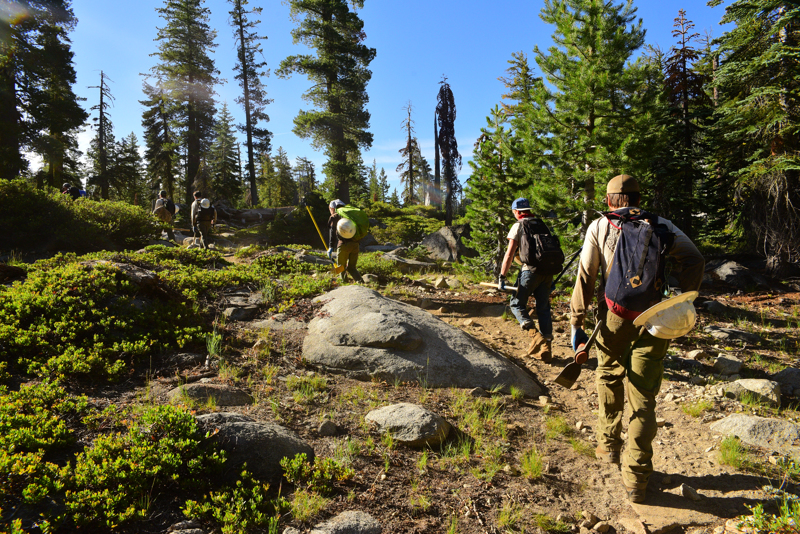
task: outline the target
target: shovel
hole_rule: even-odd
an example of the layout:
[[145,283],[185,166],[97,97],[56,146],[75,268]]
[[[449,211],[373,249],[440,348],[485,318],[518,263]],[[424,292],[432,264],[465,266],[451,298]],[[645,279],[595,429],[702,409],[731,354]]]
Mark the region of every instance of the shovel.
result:
[[595,327],[590,337],[586,343],[579,345],[574,357],[574,361],[568,364],[555,379],[556,383],[568,389],[572,387],[578,378],[581,372],[582,366],[588,359],[590,349],[594,342],[604,322],[601,318]]
[[[317,224],[314,218],[309,206],[306,206],[309,214],[314,225],[317,230],[323,244],[323,248],[327,250],[327,245]],[[335,274],[339,274],[344,271],[345,267],[342,265],[337,265],[334,259],[334,267],[331,271]]]
[[479,285],[501,291],[509,293],[516,293],[518,288],[515,286],[505,286],[502,290],[499,288],[499,284],[495,283],[484,282],[480,282]]

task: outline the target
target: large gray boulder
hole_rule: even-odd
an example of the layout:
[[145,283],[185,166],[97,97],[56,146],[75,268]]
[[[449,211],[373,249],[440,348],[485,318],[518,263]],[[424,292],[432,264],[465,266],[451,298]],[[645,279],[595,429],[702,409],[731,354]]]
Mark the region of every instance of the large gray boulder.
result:
[[800,459],[800,431],[797,426],[785,420],[758,417],[741,414],[733,414],[710,425],[711,430],[727,436],[733,435],[738,437],[746,444],[780,452]]
[[463,239],[470,237],[470,225],[466,225],[446,226],[427,236],[422,240],[421,245],[427,249],[431,258],[451,262],[459,261],[463,256],[472,257],[476,256],[476,251],[468,247],[463,243]]
[[331,519],[314,527],[309,534],[381,534],[382,530],[381,524],[377,520],[367,513],[359,511],[345,511]]
[[366,421],[376,424],[382,433],[391,433],[396,442],[412,447],[421,447],[426,446],[435,447],[441,444],[447,437],[451,428],[450,424],[439,415],[421,406],[408,403],[399,403],[370,411],[365,417]]
[[744,395],[748,394],[754,397],[760,402],[769,404],[773,406],[780,406],[781,389],[778,383],[770,380],[760,379],[739,379],[734,382],[729,384],[724,388],[726,397],[741,400]]
[[768,289],[772,286],[766,278],[754,272],[742,265],[734,261],[727,261],[717,266],[711,265],[708,274],[713,281],[719,281],[745,291],[756,289]]
[[344,286],[319,297],[315,301],[326,302],[319,315],[309,323],[308,334],[304,341],[303,356],[306,362],[324,371],[344,374],[352,378],[364,380],[377,379],[391,382],[419,382],[430,387],[491,388],[501,386],[507,391],[513,384],[529,397],[538,397],[542,390],[526,372],[473,338],[419,308],[389,299],[370,289],[360,286]]
[[800,369],[789,367],[772,376],[772,379],[780,384],[781,390],[784,394],[796,396],[800,394]]
[[286,457],[291,458],[300,453],[305,453],[308,461],[314,463],[314,449],[293,432],[276,424],[256,422],[249,417],[234,413],[213,413],[196,417],[203,433],[210,432],[219,446],[227,452],[228,458],[225,464],[225,475],[228,480],[235,480],[239,478],[243,463],[247,464],[247,469],[256,478],[278,484],[283,473],[279,462]]

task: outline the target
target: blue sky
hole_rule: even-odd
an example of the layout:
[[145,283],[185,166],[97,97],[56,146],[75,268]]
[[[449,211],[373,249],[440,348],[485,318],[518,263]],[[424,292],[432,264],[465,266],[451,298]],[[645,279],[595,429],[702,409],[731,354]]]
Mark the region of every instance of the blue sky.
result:
[[[553,28],[539,19],[543,1],[509,0],[367,0],[359,14],[365,24],[368,45],[378,51],[371,65],[372,79],[368,86],[373,148],[364,154],[365,162],[385,168],[392,186],[400,188],[395,169],[400,162],[398,152],[405,144],[405,133],[400,129],[405,116],[404,107],[411,101],[416,132],[425,157],[433,164],[433,116],[440,79],[446,74],[454,94],[457,108],[456,133],[464,164],[460,177],[463,183],[470,173],[466,163],[490,109],[500,102],[504,87],[498,78],[504,75],[512,52],[523,51],[532,58],[533,47],[548,48]],[[142,74],[147,74],[156,62],[156,28],[165,26],[155,9],[164,5],[162,0],[74,0],[73,8],[79,24],[71,35],[77,73],[76,93],[87,98],[86,109],[98,103],[97,89],[101,69],[110,77],[115,103],[110,112],[117,140],[134,132],[143,143],[141,122]],[[273,152],[282,145],[292,162],[301,155],[315,162],[319,173],[326,157],[292,133],[293,119],[300,109],[309,109],[301,97],[309,82],[301,75],[285,80],[272,75],[264,79],[272,104],[266,108],[271,120],[266,126],[273,132]],[[647,42],[667,50],[674,42],[671,33],[679,9],[685,9],[697,32],[718,37],[724,32],[718,23],[724,12],[723,7],[709,8],[703,0],[639,0],[634,3],[647,31]],[[233,76],[235,53],[233,34],[228,22],[230,6],[226,0],[206,0],[204,5],[211,10],[210,25],[217,30],[216,47],[213,57],[222,79],[228,82],[217,86],[217,101],[225,101],[238,122],[244,114],[234,102],[240,91]],[[250,5],[262,6],[260,33],[269,37],[262,45],[269,69],[276,70],[282,58],[305,51],[303,46],[293,44],[290,33],[296,24],[289,19],[289,6],[279,0],[250,0]],[[88,130],[79,137],[84,150],[93,133]]]

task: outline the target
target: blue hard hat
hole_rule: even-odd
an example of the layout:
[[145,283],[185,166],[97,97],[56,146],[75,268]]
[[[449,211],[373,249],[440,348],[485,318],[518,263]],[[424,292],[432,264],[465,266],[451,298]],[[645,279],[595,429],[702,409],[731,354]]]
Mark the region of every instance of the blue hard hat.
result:
[[529,201],[525,197],[520,197],[513,201],[511,208],[513,210],[522,211],[531,209]]

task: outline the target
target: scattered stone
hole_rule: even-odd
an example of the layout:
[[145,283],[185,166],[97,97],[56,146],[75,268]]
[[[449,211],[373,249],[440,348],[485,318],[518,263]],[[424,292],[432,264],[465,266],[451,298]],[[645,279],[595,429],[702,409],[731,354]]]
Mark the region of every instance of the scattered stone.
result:
[[171,401],[185,397],[198,404],[207,404],[212,398],[215,405],[220,406],[236,406],[252,404],[253,400],[249,394],[238,388],[224,384],[202,383],[197,383],[186,384],[176,388],[167,393]]
[[548,396],[540,396],[538,397],[539,403],[543,406],[545,406],[549,404],[550,402],[550,397]]
[[749,393],[756,396],[759,401],[767,403],[773,406],[780,406],[781,389],[778,383],[770,380],[760,379],[740,379],[725,386],[725,396],[733,399],[740,400],[742,396]]
[[429,298],[422,298],[421,300],[420,298],[418,305],[421,309],[426,310],[432,309],[433,307],[433,301]]
[[596,515],[591,512],[587,511],[583,511],[582,510],[581,515],[584,519],[590,523],[589,528],[591,528],[595,523],[599,522],[599,518]]
[[679,487],[679,491],[680,495],[691,500],[696,502],[702,500],[702,496],[693,488],[684,483]]
[[422,240],[421,245],[427,249],[432,259],[448,262],[457,262],[463,257],[473,257],[477,255],[476,251],[466,246],[462,240],[470,238],[470,228],[468,224],[464,225],[446,226],[427,236]]
[[714,371],[722,375],[731,375],[739,373],[743,366],[743,362],[736,357],[722,354],[720,354],[715,360],[713,366]]
[[310,532],[310,534],[381,534],[382,528],[381,524],[374,518],[370,515],[360,511],[346,511],[325,522],[315,526]]
[[737,436],[746,444],[782,453],[800,459],[800,447],[796,445],[800,439],[800,428],[788,421],[781,419],[765,418],[740,414],[732,414],[710,425],[711,430],[726,436],[730,435]]
[[698,360],[710,358],[712,356],[701,349],[696,349],[686,353],[685,358],[692,360]]
[[380,282],[380,277],[376,275],[372,274],[365,274],[361,276],[365,283],[370,283],[379,284]]
[[283,534],[302,534],[301,531],[293,527],[287,527],[283,532]]
[[403,246],[381,256],[385,260],[392,261],[400,272],[405,273],[428,271],[436,268],[437,267],[436,263],[420,261],[402,257],[402,256],[408,249],[404,247]]
[[792,367],[788,367],[772,376],[772,379],[780,384],[782,393],[789,395],[793,395],[798,396],[800,393],[800,369]]
[[514,466],[509,465],[511,464],[507,464],[503,467],[503,471],[511,476],[519,476],[520,472],[520,470]]
[[664,427],[666,423],[666,419],[657,417],[656,419],[657,425],[659,428]]
[[326,420],[321,423],[318,428],[318,434],[322,436],[334,436],[339,433],[339,429],[337,425],[330,420]]
[[731,308],[717,301],[709,300],[704,303],[703,307],[710,313],[717,315],[730,315],[735,314],[737,310]]
[[200,527],[202,526],[194,520],[192,520],[178,522],[172,525],[168,528],[168,532],[184,534],[206,534]]
[[582,421],[578,421],[576,424],[576,429],[580,431],[581,430],[584,428],[584,424]]
[[603,534],[608,531],[611,527],[611,525],[604,521],[603,521],[596,523],[591,529],[601,534]]
[[713,337],[725,341],[741,340],[750,343],[758,343],[761,341],[761,337],[757,334],[751,333],[741,330],[730,328],[721,327],[716,325],[709,325],[704,328],[705,332],[709,333]]
[[697,375],[690,377],[689,383],[693,385],[700,385],[700,386],[704,385],[708,382],[707,381],[704,377]]
[[223,315],[229,320],[234,321],[250,321],[258,314],[258,306],[245,306],[243,307],[231,307],[227,308],[223,311]]
[[180,353],[169,356],[167,359],[167,363],[181,367],[191,367],[201,365],[205,362],[206,356],[202,354],[192,353]]
[[370,411],[365,418],[368,422],[375,423],[383,433],[389,432],[397,442],[412,447],[437,446],[445,440],[452,426],[440,416],[420,406],[408,403],[400,403]]
[[457,279],[451,278],[447,278],[449,279],[446,279],[447,284],[450,289],[458,289],[462,287],[462,286],[461,282]]
[[259,423],[248,417],[239,414],[222,412],[202,415],[197,418],[202,436],[207,432],[212,435],[211,439],[217,443],[228,454],[224,474],[227,481],[236,481],[241,477],[241,465],[246,462],[248,471],[257,479],[262,479],[277,484],[280,480],[283,473],[280,462],[284,457],[293,458],[296,454],[305,453],[308,461],[313,464],[315,455],[313,448],[290,430],[272,423]]
[[675,399],[675,395],[672,393],[667,393],[664,397],[664,402],[671,402]]
[[513,385],[530,398],[537,398],[542,391],[540,386],[524,371],[463,331],[416,307],[387,298],[368,288],[355,284],[341,287],[316,298],[313,302],[325,302],[324,306],[308,325],[308,333],[303,342],[302,356],[309,365],[323,371],[343,374],[350,378],[362,380],[384,380],[388,382],[424,382],[430,387],[484,388],[488,390],[502,383],[506,392]]
[[486,391],[483,388],[477,387],[475,388],[474,388],[469,391],[469,395],[473,397],[488,398],[492,396]]
[[476,324],[474,320],[472,319],[465,319],[462,323],[463,325],[468,327]]
[[434,282],[434,287],[438,289],[445,289],[449,287],[444,277],[438,277]]
[[566,524],[572,523],[574,519],[571,515],[563,514],[558,514],[555,521]]
[[712,280],[722,282],[744,291],[751,290],[754,286],[758,289],[770,289],[770,284],[766,278],[757,274],[740,264],[734,261],[726,261],[715,268],[711,264],[709,274]]

